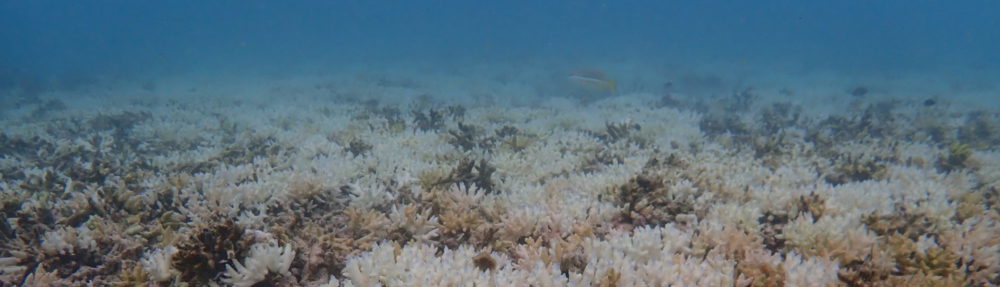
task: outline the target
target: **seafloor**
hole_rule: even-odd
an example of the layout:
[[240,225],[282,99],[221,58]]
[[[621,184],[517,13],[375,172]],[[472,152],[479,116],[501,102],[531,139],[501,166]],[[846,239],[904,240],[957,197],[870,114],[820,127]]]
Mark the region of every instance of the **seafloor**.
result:
[[462,66],[434,68],[409,68],[373,67],[289,75],[225,76],[192,75],[168,79],[112,77],[25,78],[7,74],[0,94],[0,213],[0,285],[49,286],[745,286],[978,286],[1000,284],[1000,125],[996,82],[874,73],[853,77],[799,70],[780,75],[679,69],[627,74],[628,66],[604,71],[619,80],[617,95],[604,96],[566,86],[563,67]]

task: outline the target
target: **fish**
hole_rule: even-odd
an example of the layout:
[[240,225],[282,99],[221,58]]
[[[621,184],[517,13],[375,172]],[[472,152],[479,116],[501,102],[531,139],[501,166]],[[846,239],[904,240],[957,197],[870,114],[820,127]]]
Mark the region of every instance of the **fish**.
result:
[[593,69],[581,69],[573,72],[568,75],[567,78],[571,83],[589,89],[599,91],[605,91],[614,94],[617,92],[616,84],[615,80],[609,77],[599,70]]

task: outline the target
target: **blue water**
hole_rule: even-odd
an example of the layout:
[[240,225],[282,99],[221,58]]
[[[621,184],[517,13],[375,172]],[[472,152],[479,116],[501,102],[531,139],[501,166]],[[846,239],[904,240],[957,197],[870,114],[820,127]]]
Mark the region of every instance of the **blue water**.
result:
[[46,76],[69,73],[152,76],[210,70],[226,71],[285,70],[368,61],[404,61],[415,60],[448,63],[503,61],[537,61],[543,59],[623,59],[654,62],[717,61],[786,62],[805,66],[844,70],[893,70],[937,72],[964,69],[994,72],[1000,67],[1000,2],[984,0],[954,1],[557,1],[95,1],[29,1],[5,0],[0,5],[0,70]]

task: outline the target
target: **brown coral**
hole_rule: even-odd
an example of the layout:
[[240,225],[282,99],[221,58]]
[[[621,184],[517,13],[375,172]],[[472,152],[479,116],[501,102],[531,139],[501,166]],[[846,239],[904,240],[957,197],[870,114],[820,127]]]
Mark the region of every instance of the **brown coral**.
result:
[[663,177],[652,174],[643,173],[633,178],[617,189],[615,202],[623,206],[622,219],[625,223],[635,226],[644,226],[648,225],[657,226],[676,221],[675,216],[683,214],[689,214],[693,212],[693,203],[683,199],[673,194],[664,181]]
[[240,254],[244,254],[253,242],[243,237],[245,230],[232,221],[225,221],[209,227],[202,228],[190,238],[178,246],[178,252],[172,258],[174,268],[180,272],[180,280],[195,285],[201,285],[216,281],[226,269],[226,265],[231,264]]
[[868,228],[877,234],[887,236],[895,234],[900,234],[909,238],[914,239],[929,232],[933,226],[929,219],[925,215],[908,211],[903,207],[898,207],[898,212],[888,215],[877,215],[873,213],[863,217],[862,222],[866,224]]
[[939,170],[946,172],[951,172],[969,167],[972,163],[971,158],[973,151],[967,144],[963,144],[958,142],[953,142],[948,149],[948,153],[939,157],[938,166]]
[[846,155],[839,158],[833,171],[825,176],[826,182],[836,185],[852,182],[871,180],[880,180],[885,178],[888,174],[888,166],[883,159],[867,157],[863,155],[859,156]]
[[429,187],[445,187],[458,186],[466,188],[470,188],[474,186],[489,193],[495,192],[492,176],[496,169],[485,159],[478,160],[466,158],[458,162],[458,163],[448,176],[432,183]]

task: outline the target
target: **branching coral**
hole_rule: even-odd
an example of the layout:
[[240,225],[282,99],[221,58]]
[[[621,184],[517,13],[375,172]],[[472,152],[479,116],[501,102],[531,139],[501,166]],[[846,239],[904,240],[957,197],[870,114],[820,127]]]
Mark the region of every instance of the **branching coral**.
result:
[[448,132],[450,136],[448,142],[454,146],[464,151],[470,151],[477,147],[485,150],[491,150],[495,144],[496,138],[481,135],[484,133],[481,128],[460,122],[457,125],[458,129],[449,130]]
[[957,142],[953,142],[948,149],[948,153],[939,157],[938,168],[943,171],[950,172],[966,168],[973,162],[970,161],[972,154],[972,150],[968,145]]
[[289,270],[296,253],[292,249],[290,245],[285,245],[283,248],[272,243],[266,244],[259,243],[251,246],[249,255],[247,255],[242,263],[238,261],[233,261],[231,265],[227,265],[223,281],[234,286],[249,287],[266,280],[273,274],[277,274],[288,277],[292,276]]
[[678,216],[690,214],[694,211],[694,203],[698,195],[697,188],[690,182],[661,169],[666,169],[675,164],[679,164],[675,158],[668,157],[663,167],[658,159],[651,159],[646,165],[642,174],[635,177],[625,184],[619,187],[616,193],[615,202],[623,206],[622,217],[623,222],[635,226],[651,225],[656,226],[677,221]]
[[413,122],[416,126],[416,128],[422,131],[436,131],[442,129],[444,126],[444,112],[435,109],[431,109],[425,113],[414,111],[413,114],[414,118]]
[[[358,286],[475,285],[492,286],[784,286],[827,285],[870,286],[928,284],[981,286],[998,284],[998,182],[994,111],[967,112],[942,104],[921,108],[918,101],[883,99],[889,92],[854,98],[850,108],[798,105],[786,102],[791,88],[740,89],[714,104],[670,86],[668,96],[637,93],[566,106],[562,99],[545,99],[515,107],[476,104],[437,106],[447,92],[382,75],[373,79],[329,79],[308,89],[280,82],[264,93],[288,95],[283,103],[253,97],[170,100],[166,104],[146,99],[95,111],[84,109],[72,97],[47,103],[41,99],[0,119],[0,236],[0,281],[4,285],[114,285]],[[506,83],[477,93],[495,102],[512,100],[501,93],[532,93],[509,75]],[[343,102],[322,102],[329,97],[330,92]],[[797,97],[815,93],[795,88]],[[720,80],[713,91],[729,89]]]
[[877,180],[884,179],[887,175],[888,164],[878,158],[846,156],[838,159],[835,169],[830,174],[826,175],[825,179],[828,183],[835,184],[841,184],[854,181]]
[[180,272],[179,280],[191,284],[205,284],[216,281],[226,269],[227,265],[237,260],[237,256],[247,251],[250,247],[251,241],[244,237],[245,230],[230,221],[203,228],[190,238],[178,246],[178,252],[172,255],[172,267]]
[[449,188],[453,186],[459,186],[464,188],[477,189],[481,189],[488,193],[495,192],[493,178],[493,173],[497,170],[485,159],[477,160],[465,158],[458,162],[449,175],[443,178],[440,178],[424,186],[432,188]]
[[155,282],[165,282],[171,280],[177,272],[172,263],[173,257],[178,251],[174,246],[169,246],[165,248],[156,250],[147,254],[141,262],[141,267],[148,275],[150,281]]

